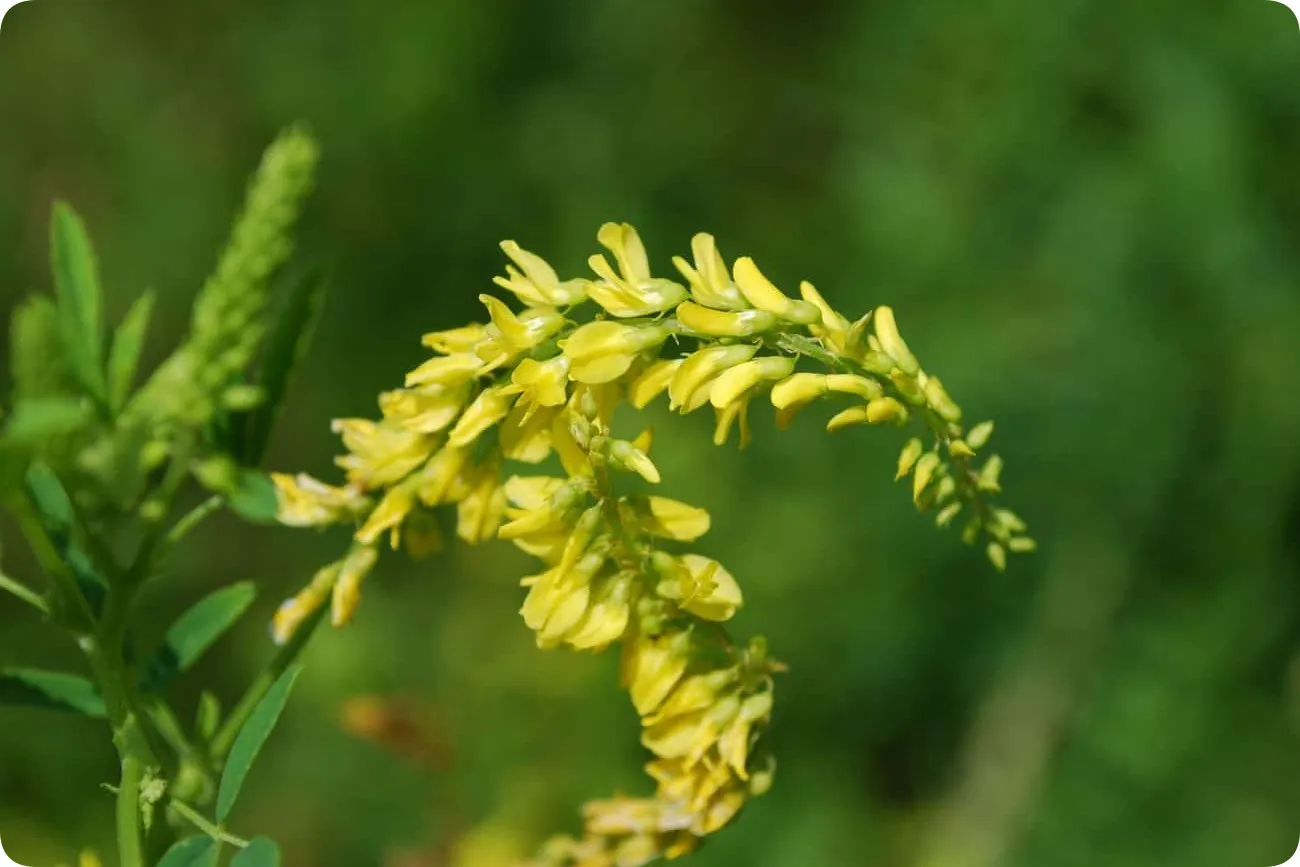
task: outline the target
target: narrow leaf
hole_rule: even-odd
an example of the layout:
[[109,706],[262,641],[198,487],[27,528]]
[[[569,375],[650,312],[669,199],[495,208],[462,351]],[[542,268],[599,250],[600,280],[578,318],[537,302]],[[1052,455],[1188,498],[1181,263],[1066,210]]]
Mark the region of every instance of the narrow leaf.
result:
[[254,709],[234,741],[220,782],[217,799],[216,814],[218,822],[224,822],[236,800],[252,765],[281,715],[295,680],[301,672],[302,666],[294,666],[286,671],[273,685]]
[[278,498],[275,487],[268,474],[254,469],[242,469],[236,484],[226,495],[227,502],[232,511],[249,521],[261,523],[274,523],[278,509]]
[[321,269],[313,269],[296,280],[290,290],[286,304],[269,335],[257,383],[264,395],[261,405],[243,416],[237,454],[243,464],[254,466],[259,464],[269,442],[275,419],[292,373],[305,354],[318,321],[327,282]]
[[115,411],[120,410],[129,396],[143,346],[154,303],[153,292],[145,292],[135,300],[115,332],[108,360],[107,381],[109,404]]
[[179,617],[167,632],[164,643],[149,665],[147,678],[143,688],[147,691],[156,691],[164,688],[181,672],[188,670],[207,649],[230,628],[247,609],[255,597],[255,588],[251,582],[243,582],[216,591],[201,600]]
[[95,686],[87,679],[76,675],[26,668],[9,668],[0,671],[0,705],[33,707],[73,711],[97,718],[105,716],[105,706]]
[[67,354],[75,376],[92,396],[101,400],[106,396],[101,366],[103,333],[101,292],[93,249],[83,222],[73,209],[63,202],[56,202],[52,211],[50,249],[61,330]]
[[280,867],[281,861],[281,853],[276,843],[264,836],[259,836],[249,841],[249,845],[235,855],[231,862],[231,867]]
[[24,301],[13,313],[10,324],[10,361],[15,401],[70,393],[71,378],[61,333],[58,310],[52,298],[44,294],[36,294]]
[[53,438],[73,433],[83,426],[89,418],[89,407],[81,400],[69,398],[48,397],[26,400],[18,403],[4,430],[4,436],[11,444],[30,447],[39,447]]
[[158,863],[156,867],[216,867],[218,851],[217,841],[205,836],[196,835],[180,840],[170,847]]

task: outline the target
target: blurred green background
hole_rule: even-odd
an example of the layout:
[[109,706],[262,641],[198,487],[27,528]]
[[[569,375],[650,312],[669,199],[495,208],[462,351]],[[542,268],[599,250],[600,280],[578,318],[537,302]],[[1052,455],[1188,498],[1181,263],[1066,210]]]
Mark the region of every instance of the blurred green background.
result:
[[[792,670],[780,680],[772,744],[780,763],[776,787],[692,859],[699,867],[1266,865],[1288,858],[1300,829],[1300,37],[1290,11],[1264,0],[1223,3],[1016,0],[873,2],[426,0],[206,0],[172,4],[33,0],[8,13],[0,38],[0,313],[48,283],[46,229],[51,198],[69,198],[86,217],[101,255],[113,322],[146,286],[160,293],[148,351],[159,359],[175,341],[262,148],[282,125],[305,119],[326,154],[299,252],[334,269],[324,320],[274,442],[271,466],[333,476],[330,417],[375,414],[374,395],[424,358],[419,334],[482,316],[475,298],[504,267],[496,242],[510,237],[578,274],[602,220],[635,222],[661,272],[697,230],[713,231],[728,258],[749,253],[783,287],[806,277],[848,313],[893,303],[911,345],[975,419],[996,418],[1007,504],[1028,518],[1041,550],[1002,573],[912,512],[906,492],[890,484],[898,435],[865,428],[828,438],[812,416],[779,435],[764,412],[747,453],[711,447],[705,415],[661,421],[656,452],[670,493],[712,509],[716,527],[702,545],[729,565],[748,593],[737,632],[763,632]],[[412,564],[394,555],[371,580],[358,622],[316,641],[292,705],[254,776],[233,827],[277,834],[294,865],[465,864],[447,850],[467,834],[505,849],[575,825],[581,799],[616,790],[644,792],[633,711],[614,685],[615,659],[536,651],[517,614],[526,559],[501,543]],[[41,867],[109,839],[114,763],[105,727],[67,716],[0,710],[0,831],[10,855]],[[263,589],[253,616],[177,692],[187,713],[202,682],[231,700],[271,653],[264,625],[277,603],[345,545],[343,536],[244,526],[225,516],[202,527],[152,606],[169,616],[209,588],[252,577]],[[426,770],[343,731],[342,705],[356,694],[394,695],[432,728],[438,759]],[[77,655],[5,596],[0,599],[0,664],[73,665]],[[6,527],[6,562],[21,574],[29,559]]]

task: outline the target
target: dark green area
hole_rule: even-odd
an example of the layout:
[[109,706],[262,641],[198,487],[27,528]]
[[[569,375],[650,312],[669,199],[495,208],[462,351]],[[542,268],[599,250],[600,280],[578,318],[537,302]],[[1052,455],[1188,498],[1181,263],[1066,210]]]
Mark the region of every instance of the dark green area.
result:
[[[996,418],[1006,504],[1028,518],[1041,549],[997,575],[981,556],[913,514],[904,487],[890,485],[899,437],[881,429],[823,435],[816,412],[779,434],[761,410],[748,453],[709,446],[710,418],[653,416],[665,492],[710,508],[716,525],[700,549],[725,561],[748,593],[737,634],[763,631],[791,671],[780,680],[772,743],[780,763],[775,788],[690,862],[697,865],[975,867],[1279,864],[1293,851],[1300,827],[1300,407],[1300,33],[1286,8],[1271,2],[767,2],[448,0],[92,4],[36,1],[12,9],[0,33],[0,314],[50,283],[47,227],[54,199],[72,202],[93,239],[111,324],[148,288],[156,293],[141,370],[172,349],[263,147],[289,122],[306,120],[323,145],[321,175],[300,232],[299,257],[331,273],[315,341],[291,385],[265,464],[332,478],[330,417],[375,414],[374,396],[425,357],[419,334],[483,316],[476,297],[504,267],[496,242],[510,237],[576,275],[604,219],[636,223],[661,273],[697,230],[713,231],[725,256],[750,255],[785,289],[806,278],[849,314],[890,302],[911,346],[973,418]],[[384,852],[444,845],[489,820],[530,840],[575,824],[581,799],[614,791],[644,792],[634,718],[608,659],[537,651],[517,614],[529,561],[501,543],[412,563],[393,555],[371,579],[355,626],[320,639],[230,823],[275,837],[289,866],[375,864]],[[88,842],[108,852],[116,768],[104,724],[69,713],[0,709],[0,836],[19,863],[54,864]],[[246,525],[224,515],[195,530],[150,605],[159,631],[205,592],[250,578],[260,587],[252,612],[174,687],[187,708],[205,683],[229,705],[272,653],[264,627],[276,605],[347,545],[343,536]],[[342,733],[337,720],[346,696],[401,693],[433,721],[452,764],[422,772]],[[0,666],[77,670],[77,652],[50,636],[26,606],[0,596]],[[3,528],[5,570],[22,578],[36,570],[11,528]]]

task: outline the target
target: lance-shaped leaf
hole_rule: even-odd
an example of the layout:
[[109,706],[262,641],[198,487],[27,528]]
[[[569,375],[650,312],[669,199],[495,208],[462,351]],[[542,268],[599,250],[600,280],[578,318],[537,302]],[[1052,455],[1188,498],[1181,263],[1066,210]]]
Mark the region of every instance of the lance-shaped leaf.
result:
[[253,466],[259,465],[268,444],[277,413],[294,370],[304,357],[319,318],[326,282],[324,272],[313,268],[293,282],[286,302],[269,335],[257,382],[263,396],[260,405],[236,419],[235,455],[244,465]]
[[27,668],[7,668],[0,671],[0,705],[46,708],[77,712],[93,717],[103,717],[105,713],[104,703],[95,686],[86,678],[71,674]]
[[101,401],[107,398],[102,367],[103,331],[101,294],[96,261],[88,234],[80,218],[72,208],[63,202],[56,202],[52,211],[50,242],[51,266],[54,278],[59,314],[60,329],[73,374],[89,394]]
[[236,854],[231,862],[231,867],[280,867],[281,857],[279,848],[273,841],[263,835],[249,841],[249,845]]
[[213,867],[217,864],[218,852],[217,841],[205,836],[192,836],[181,840],[172,845],[158,863],[157,867]]
[[110,405],[116,412],[123,407],[130,392],[137,368],[154,302],[153,292],[145,292],[135,300],[115,332],[108,360],[107,379],[107,390]]
[[211,593],[182,614],[167,631],[164,642],[151,662],[143,688],[147,691],[161,690],[171,683],[178,674],[189,669],[208,648],[225,633],[246,610],[255,598],[255,586],[250,582],[242,582]]
[[235,802],[253,764],[281,715],[295,680],[301,672],[302,666],[295,666],[284,672],[271,687],[254,709],[236,737],[230,751],[218,789],[216,815],[218,822],[224,822]]
[[19,402],[4,427],[4,438],[8,445],[37,449],[51,439],[75,432],[89,420],[89,408],[82,400],[70,398],[47,397],[26,400]]

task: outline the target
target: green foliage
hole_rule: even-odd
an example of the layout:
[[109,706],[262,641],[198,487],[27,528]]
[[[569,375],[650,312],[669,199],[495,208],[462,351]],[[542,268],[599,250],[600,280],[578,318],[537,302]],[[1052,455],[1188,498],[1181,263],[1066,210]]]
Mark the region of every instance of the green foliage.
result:
[[178,841],[170,847],[156,867],[215,867],[218,859],[219,847],[216,841],[207,836],[192,836]]
[[256,706],[234,740],[220,784],[216,804],[216,815],[219,821],[224,821],[233,807],[253,763],[270,735],[283,711],[294,683],[301,672],[301,666],[296,666],[284,672]]
[[134,301],[115,332],[108,361],[107,384],[109,403],[114,412],[120,411],[130,394],[154,304],[154,294],[146,291]]
[[192,606],[177,619],[167,631],[165,640],[148,669],[149,673],[146,690],[158,690],[164,688],[179,674],[186,671],[230,628],[252,603],[256,595],[256,587],[250,582],[242,582],[213,592]]
[[[264,521],[275,516],[276,492],[265,474],[243,466],[214,433],[257,405],[259,449],[270,437],[270,423],[318,298],[317,288],[295,289],[288,303],[291,331],[270,355],[269,389],[245,385],[266,324],[271,277],[292,251],[289,236],[316,163],[316,144],[301,130],[291,130],[271,145],[254,179],[225,253],[196,301],[191,331],[176,351],[133,393],[154,302],[151,292],[134,299],[105,354],[102,296],[94,251],[82,219],[65,203],[55,204],[49,241],[55,296],[34,295],[15,312],[11,327],[14,388],[0,432],[0,502],[15,518],[51,590],[41,595],[19,578],[0,574],[0,588],[37,610],[85,654],[93,678],[17,666],[0,670],[0,704],[75,711],[107,720],[122,769],[117,791],[116,834],[120,867],[146,867],[189,824],[208,834],[169,847],[161,864],[216,865],[220,841],[244,845],[202,814],[216,796],[223,820],[301,669],[291,665],[306,638],[277,654],[224,721],[217,698],[205,691],[194,732],[187,732],[162,691],[194,665],[252,604],[256,589],[248,582],[225,587],[196,602],[169,627],[156,654],[142,661],[139,636],[152,630],[139,620],[141,595],[166,576],[165,559],[191,529],[224,504],[237,514]],[[175,514],[184,483],[192,477],[219,493],[184,515]],[[278,864],[278,849],[260,839],[240,863]],[[239,731],[232,748],[213,745],[225,730]]]
[[251,411],[237,416],[234,455],[245,464],[253,467],[259,464],[266,450],[276,415],[293,372],[305,354],[321,312],[327,282],[323,271],[311,270],[293,282],[283,309],[277,318],[268,339],[264,358],[261,365],[258,382],[264,400]]
[[231,867],[279,867],[281,860],[279,848],[273,841],[265,837],[258,837],[249,841],[249,845],[235,855],[231,862]]
[[86,678],[70,674],[26,668],[5,668],[0,671],[0,706],[21,706],[67,710],[93,717],[102,717],[106,714],[103,700],[94,684]]
[[52,211],[50,235],[51,265],[58,305],[59,323],[64,349],[74,375],[88,394],[101,402],[107,398],[102,364],[103,348],[102,294],[94,252],[82,219],[64,202],[56,202]]

